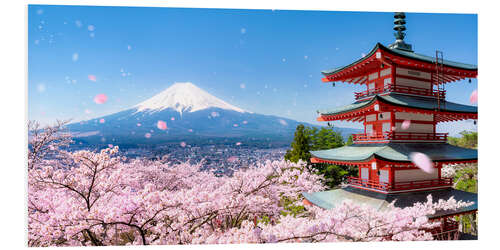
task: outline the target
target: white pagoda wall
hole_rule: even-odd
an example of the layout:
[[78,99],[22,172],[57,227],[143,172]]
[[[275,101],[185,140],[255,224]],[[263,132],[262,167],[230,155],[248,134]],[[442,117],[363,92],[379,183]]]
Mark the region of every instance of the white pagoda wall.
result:
[[[430,81],[431,79],[431,74],[427,72],[417,71],[418,70],[413,70],[402,68],[396,68],[396,74],[399,75],[403,76],[403,77],[396,77],[395,80],[396,86],[401,86],[414,87],[428,89],[432,89],[432,85]],[[405,75],[406,76],[423,79],[421,80],[403,78]]]
[[402,122],[396,122],[395,125],[395,131],[398,132],[405,132],[426,133],[433,133],[434,131],[434,124],[426,123],[418,123],[421,122],[432,122],[433,120],[433,115],[431,114],[405,113],[407,112],[396,112],[395,115],[396,120],[409,120],[411,121],[410,125],[408,129],[404,130],[401,128]]
[[394,177],[395,182],[412,181],[429,180],[438,178],[438,172],[437,168],[433,173],[430,174],[423,171],[419,169],[413,169],[409,170],[398,170],[394,171]]

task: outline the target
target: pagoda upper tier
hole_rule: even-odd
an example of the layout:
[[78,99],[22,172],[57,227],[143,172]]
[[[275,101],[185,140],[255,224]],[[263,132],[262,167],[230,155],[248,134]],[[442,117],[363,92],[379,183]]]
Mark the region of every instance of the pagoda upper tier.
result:
[[[387,75],[391,74],[393,77],[402,76],[414,77],[419,80],[423,78],[434,84],[440,83],[441,84],[462,80],[468,78],[477,78],[477,66],[473,65],[445,60],[440,61],[435,57],[428,56],[416,53],[410,50],[404,50],[396,48],[389,48],[379,43],[377,43],[373,49],[365,56],[358,60],[346,66],[321,72],[324,75],[323,82],[345,82],[359,84],[368,84],[374,76],[370,74],[386,69],[383,74]],[[441,75],[436,74],[436,60],[440,65]],[[397,70],[399,68],[411,70],[405,74]]]
[[455,103],[443,100],[439,103],[434,99],[426,97],[406,95],[394,92],[384,94],[377,94],[367,99],[357,101],[349,105],[330,109],[318,110],[319,117],[316,119],[319,121],[327,121],[342,120],[356,122],[365,122],[368,116],[378,114],[377,120],[391,120],[391,114],[395,116],[401,116],[400,120],[405,120],[403,113],[408,113],[421,114],[416,116],[421,116],[424,120],[423,116],[427,116],[434,122],[445,122],[469,119],[478,119],[477,106],[472,106]]

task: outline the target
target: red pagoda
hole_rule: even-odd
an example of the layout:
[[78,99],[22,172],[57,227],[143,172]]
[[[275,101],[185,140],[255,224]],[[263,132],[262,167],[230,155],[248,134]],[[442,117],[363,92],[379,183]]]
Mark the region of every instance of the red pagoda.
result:
[[[405,14],[397,11],[394,16],[394,26],[396,41],[387,47],[379,43],[364,57],[346,66],[322,72],[324,82],[344,82],[366,86],[366,90],[355,94],[355,102],[347,106],[318,111],[318,121],[335,121],[339,120],[364,123],[364,133],[353,135],[353,144],[328,150],[311,151],[311,163],[327,163],[348,166],[357,166],[359,170],[358,177],[348,177],[348,187],[328,191],[303,194],[307,202],[326,209],[332,208],[347,199],[367,204],[383,211],[394,199],[396,207],[412,206],[416,202],[424,202],[430,193],[434,200],[447,199],[453,196],[456,200],[473,201],[474,205],[456,211],[439,211],[429,218],[442,220],[441,227],[434,232],[437,239],[458,239],[458,223],[451,218],[460,214],[477,213],[477,194],[452,189],[452,179],[441,177],[441,170],[444,164],[477,163],[477,150],[457,147],[447,143],[447,133],[436,133],[436,125],[440,122],[455,121],[478,118],[477,107],[459,104],[446,101],[446,92],[443,87],[448,83],[477,77],[477,66],[444,60],[441,52],[437,51],[435,57],[418,54],[413,51],[411,45],[404,42],[406,26]],[[412,163],[409,155],[415,152],[423,153],[431,159],[435,168],[432,173],[426,173]]]

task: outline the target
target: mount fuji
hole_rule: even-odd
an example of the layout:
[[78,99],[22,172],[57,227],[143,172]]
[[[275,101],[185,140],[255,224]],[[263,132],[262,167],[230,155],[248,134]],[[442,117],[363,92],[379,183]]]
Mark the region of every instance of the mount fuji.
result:
[[[241,109],[213,96],[193,84],[189,83],[176,83],[158,94],[128,109],[109,115],[89,120],[71,124],[67,126],[77,142],[88,144],[101,144],[130,145],[171,143],[183,141],[193,144],[212,142],[232,142],[239,141],[259,143],[276,143],[288,146],[293,137],[296,127],[300,122],[276,116],[258,114]],[[341,132],[345,137],[356,130],[343,128]],[[305,124],[311,126],[315,125]]]

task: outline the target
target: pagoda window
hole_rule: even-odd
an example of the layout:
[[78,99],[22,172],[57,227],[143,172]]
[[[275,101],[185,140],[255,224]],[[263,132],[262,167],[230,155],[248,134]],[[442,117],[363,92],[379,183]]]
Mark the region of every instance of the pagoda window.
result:
[[376,121],[376,114],[371,114],[366,116],[366,120],[367,122]]
[[375,72],[371,74],[368,76],[368,81],[370,81],[378,78],[379,76],[379,72]]
[[387,170],[379,170],[379,182],[384,183],[389,183],[389,171]]
[[380,77],[381,77],[391,74],[392,69],[391,68],[387,68],[383,70],[380,72]]
[[369,177],[369,169],[367,168],[361,168],[361,179],[363,179],[367,180]]
[[373,134],[373,124],[367,124],[365,128],[366,128],[365,131],[366,129],[366,134],[370,135]]
[[385,132],[390,132],[391,130],[391,123],[389,122],[385,122],[387,123],[383,123],[382,128],[382,133],[385,134]]

